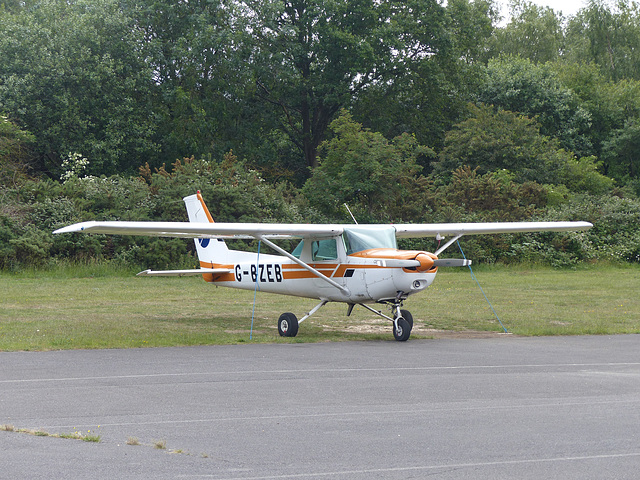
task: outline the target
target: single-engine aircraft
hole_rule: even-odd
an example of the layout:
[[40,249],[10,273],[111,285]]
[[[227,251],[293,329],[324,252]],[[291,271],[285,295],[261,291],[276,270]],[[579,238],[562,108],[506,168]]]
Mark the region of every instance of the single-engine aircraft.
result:
[[[407,341],[414,323],[410,312],[401,308],[408,297],[424,290],[432,283],[439,267],[468,266],[471,260],[438,258],[440,254],[463,235],[545,231],[572,231],[589,229],[593,224],[586,222],[514,222],[370,225],[354,224],[277,224],[255,223],[215,223],[199,191],[184,199],[190,222],[87,221],[55,230],[56,234],[73,232],[194,238],[200,267],[192,270],[144,271],[137,274],[148,276],[171,276],[202,275],[204,280],[220,286],[250,290],[259,287],[260,291],[318,299],[320,302],[299,320],[292,312],[283,313],[277,322],[280,336],[295,337],[300,324],[329,302],[342,302],[348,304],[347,317],[359,305],[392,322],[395,340]],[[396,239],[413,237],[452,238],[434,252],[397,250]],[[281,255],[229,250],[224,239],[257,239]],[[300,238],[300,242],[292,252],[286,251],[271,240],[281,238]],[[386,304],[390,309],[390,316],[369,306],[375,303]]]

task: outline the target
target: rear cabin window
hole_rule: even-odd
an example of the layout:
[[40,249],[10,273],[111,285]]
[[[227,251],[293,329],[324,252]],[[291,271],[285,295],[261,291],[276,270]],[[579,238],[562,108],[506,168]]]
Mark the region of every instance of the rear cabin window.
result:
[[292,255],[297,258],[300,259],[304,246],[304,240],[303,240],[299,242],[299,243],[294,250],[293,249]]

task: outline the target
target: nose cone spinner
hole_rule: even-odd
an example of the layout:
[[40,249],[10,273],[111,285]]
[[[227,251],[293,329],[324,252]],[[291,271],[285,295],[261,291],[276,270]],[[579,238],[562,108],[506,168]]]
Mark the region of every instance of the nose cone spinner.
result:
[[421,252],[414,258],[420,263],[416,268],[417,271],[423,273],[432,270],[435,266],[435,262],[438,257],[434,254],[426,252]]

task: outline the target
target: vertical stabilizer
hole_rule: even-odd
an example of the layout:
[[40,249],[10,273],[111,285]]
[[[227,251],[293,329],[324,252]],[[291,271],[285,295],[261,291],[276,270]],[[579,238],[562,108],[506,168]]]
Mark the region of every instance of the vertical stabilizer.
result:
[[189,219],[190,222],[211,223],[215,223],[199,191],[196,194],[183,198],[186,206]]
[[[222,239],[205,238],[196,238],[195,243],[196,249],[200,263],[202,267],[212,267],[212,264],[219,264],[224,263],[229,251],[225,243]],[[190,222],[211,223],[215,223],[199,191],[198,193],[184,198],[184,200]]]

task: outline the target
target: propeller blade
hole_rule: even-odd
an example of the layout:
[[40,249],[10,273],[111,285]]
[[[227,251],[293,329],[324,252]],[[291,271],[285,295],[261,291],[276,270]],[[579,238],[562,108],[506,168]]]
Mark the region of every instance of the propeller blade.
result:
[[416,267],[420,266],[420,262],[417,260],[392,259],[391,259],[381,259],[377,261],[383,266],[395,268],[407,268]]
[[472,260],[462,259],[438,259],[434,261],[434,266],[439,267],[461,267],[468,266],[472,264]]

